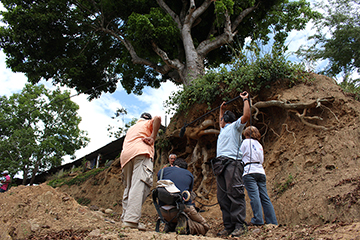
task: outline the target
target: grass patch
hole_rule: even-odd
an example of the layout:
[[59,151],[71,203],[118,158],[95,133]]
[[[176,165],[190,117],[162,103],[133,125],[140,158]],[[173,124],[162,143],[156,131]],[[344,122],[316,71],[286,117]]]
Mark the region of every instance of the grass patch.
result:
[[[69,186],[74,185],[79,185],[104,170],[104,168],[96,168],[83,173],[82,174],[80,170],[79,172],[80,172],[76,177],[69,179],[64,177],[58,178],[53,179],[48,182],[48,185],[54,187],[54,188],[59,187],[66,184],[67,185]],[[96,180],[94,185],[98,184],[98,182]]]
[[87,198],[81,197],[77,199],[77,202],[81,205],[87,205],[91,203],[91,200]]
[[283,183],[276,183],[275,186],[275,191],[277,194],[281,194],[285,192],[288,189],[294,185],[295,183],[293,182],[294,180],[293,176],[290,174],[289,173],[288,179]]
[[100,172],[104,170],[104,168],[97,168],[90,170],[84,173],[80,174],[73,178],[68,181],[67,181],[64,183],[70,186],[73,185],[79,185],[87,180],[92,177],[96,175]]

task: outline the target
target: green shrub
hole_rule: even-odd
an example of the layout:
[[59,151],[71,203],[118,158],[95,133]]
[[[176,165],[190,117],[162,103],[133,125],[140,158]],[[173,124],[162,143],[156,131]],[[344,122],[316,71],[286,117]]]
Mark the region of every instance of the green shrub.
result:
[[237,59],[230,65],[215,69],[211,69],[202,77],[194,80],[190,86],[186,86],[178,92],[173,94],[164,104],[167,109],[167,113],[175,112],[176,113],[188,110],[194,103],[205,103],[210,107],[214,100],[220,98],[224,101],[230,100],[233,93],[237,93],[246,90],[250,92],[253,96],[257,94],[262,90],[268,88],[276,81],[286,81],[290,83],[290,86],[306,78],[309,74],[305,72],[305,66],[301,64],[290,63],[281,50],[277,51],[273,50],[272,52],[259,56],[258,55],[250,56],[243,53],[238,55]]
[[275,191],[277,194],[281,194],[294,185],[293,181],[294,179],[292,175],[290,174],[289,173],[288,179],[283,183],[279,183],[275,184]]
[[62,178],[57,178],[50,180],[48,183],[48,185],[54,188],[59,187],[65,184],[66,179]]
[[90,170],[81,174],[80,174],[73,178],[68,181],[67,181],[63,184],[66,184],[70,186],[73,185],[79,185],[87,180],[91,177],[95,176],[96,175],[100,172],[104,170],[104,168],[96,168],[91,170]]
[[91,200],[87,198],[81,197],[77,199],[77,202],[82,205],[86,205],[90,204]]
[[340,86],[344,91],[344,92],[352,94],[354,96],[355,100],[360,100],[360,79],[354,79],[347,77],[345,77],[343,81],[339,84]]
[[[64,177],[58,178],[53,179],[48,182],[48,186],[49,185],[55,188],[58,187],[59,187],[65,184],[70,186],[73,185],[79,185],[87,180],[92,177],[96,175],[100,172],[104,170],[104,168],[96,168],[80,174],[73,178],[72,177],[69,181],[68,179]],[[100,184],[98,182],[98,181],[94,181],[94,185]]]

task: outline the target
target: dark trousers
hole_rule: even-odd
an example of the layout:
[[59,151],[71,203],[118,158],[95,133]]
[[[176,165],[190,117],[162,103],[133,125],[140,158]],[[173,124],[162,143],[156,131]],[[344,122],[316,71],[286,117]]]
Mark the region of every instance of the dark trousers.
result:
[[240,161],[232,161],[226,168],[217,178],[217,198],[222,212],[224,228],[231,231],[235,229],[242,228],[246,227],[245,217],[246,219],[246,204],[244,190],[244,186],[242,178],[243,171],[243,167]]

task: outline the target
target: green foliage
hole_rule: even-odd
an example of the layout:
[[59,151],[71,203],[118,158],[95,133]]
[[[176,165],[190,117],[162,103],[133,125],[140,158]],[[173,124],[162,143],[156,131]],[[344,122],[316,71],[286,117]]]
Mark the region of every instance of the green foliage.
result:
[[225,67],[208,71],[203,77],[195,80],[193,84],[174,94],[165,102],[165,106],[168,112],[178,112],[185,111],[191,107],[194,103],[207,103],[210,109],[214,100],[220,98],[226,101],[231,99],[231,93],[237,93],[245,90],[249,91],[252,95],[258,94],[261,90],[270,88],[271,84],[277,81],[286,81],[293,84],[304,79],[308,75],[305,71],[304,65],[292,63],[288,61],[282,50],[274,49],[272,51],[261,56],[258,52],[251,55],[251,52],[247,52],[239,53],[237,59],[231,64]]
[[51,180],[46,184],[54,188],[59,187],[65,184],[66,180],[65,178],[56,178]]
[[[43,79],[74,88],[80,92],[86,92],[92,98],[99,97],[102,92],[115,92],[119,80],[128,93],[140,94],[145,86],[158,88],[162,82],[169,80],[177,84],[187,84],[204,72],[205,67],[218,67],[223,63],[229,63],[234,56],[227,50],[226,45],[243,46],[246,38],[259,39],[265,42],[269,40],[270,32],[274,35],[277,43],[282,44],[290,31],[304,29],[306,23],[317,16],[310,8],[308,1],[269,0],[265,1],[241,0],[194,1],[194,6],[189,6],[189,1],[121,0],[103,0],[99,1],[77,0],[20,1],[14,0],[0,0],[6,10],[1,12],[3,25],[0,29],[0,46],[7,57],[7,66],[16,72],[22,72],[26,74],[30,82],[34,84]],[[232,28],[230,33],[227,28]]]
[[[133,118],[132,120],[127,123],[126,123],[124,127],[117,127],[117,130],[115,126],[108,125],[107,132],[108,130],[108,136],[110,137],[119,138],[125,135],[130,127],[136,124],[137,120],[138,120],[137,118]],[[127,110],[123,108],[121,109],[117,109],[116,113],[115,111],[115,116],[111,118],[114,119],[118,119],[115,121],[119,122],[119,119],[116,118],[118,118],[122,115],[126,115],[127,114]]]
[[[78,173],[79,174],[75,177],[70,179],[68,179],[68,174],[63,174],[63,176],[61,177],[57,177],[53,179],[48,182],[48,185],[53,187],[54,188],[59,187],[63,185],[70,185],[68,186],[75,185],[79,185],[87,180],[91,178],[99,173],[105,169],[103,168],[97,168],[84,172],[80,171],[82,170],[77,171]],[[98,181],[94,181],[93,185],[97,185],[99,184]]]
[[84,173],[80,174],[73,178],[65,182],[64,184],[71,186],[72,185],[79,185],[87,180],[92,177],[96,175],[100,172],[104,170],[103,168],[97,168],[90,170]]
[[[63,185],[70,185],[68,186],[75,185],[79,185],[89,179],[96,175],[104,170],[104,168],[95,168],[85,172],[82,171],[82,167],[80,167],[75,171],[79,174],[76,177],[69,179],[69,175],[68,172],[63,174],[62,176],[57,176],[53,179],[48,182],[48,185],[54,188],[59,187]],[[99,185],[99,181],[95,179],[93,183],[93,185]]]
[[316,34],[308,38],[314,43],[310,47],[303,46],[297,51],[298,55],[304,57],[311,62],[314,62],[320,60],[327,60],[328,62],[327,66],[320,71],[321,74],[325,74],[335,78],[341,72],[345,77],[351,75],[356,71],[360,74],[360,46],[359,42],[360,28],[360,15],[358,14],[360,10],[360,2],[357,0],[329,0],[325,2],[320,2],[316,5],[318,9],[322,9],[324,13],[322,18],[315,22],[315,26],[317,30]]
[[81,197],[77,199],[77,202],[82,205],[87,205],[91,203],[91,199],[90,199],[83,197]]
[[359,101],[360,101],[360,79],[354,79],[346,77],[345,78],[340,84],[339,84],[342,89],[346,92],[354,95],[354,98]]
[[279,183],[275,184],[275,189],[277,190],[275,190],[277,194],[282,194],[284,192],[292,186],[294,185],[294,180],[292,175],[290,174],[289,173],[288,179],[283,183]]
[[156,149],[163,149],[171,145],[171,144],[168,138],[167,139],[165,134],[162,135],[157,137],[156,144]]
[[77,113],[79,106],[70,100],[70,91],[62,92],[58,89],[51,91],[47,90],[43,85],[36,86],[36,85],[27,84],[20,93],[16,93],[8,98],[4,96],[0,98],[0,169],[8,169],[13,174],[23,170],[23,179],[34,178],[38,172],[48,170],[49,168],[61,165],[62,157],[68,155],[73,155],[75,151],[85,146],[89,140],[86,136],[88,134],[78,128],[81,120]]

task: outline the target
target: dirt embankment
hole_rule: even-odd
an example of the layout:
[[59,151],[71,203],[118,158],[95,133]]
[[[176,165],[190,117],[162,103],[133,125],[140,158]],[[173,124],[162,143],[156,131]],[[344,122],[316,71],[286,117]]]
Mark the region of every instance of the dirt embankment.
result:
[[[307,103],[323,99],[329,100],[304,112],[300,111],[285,110],[280,107],[261,108],[258,120],[254,119],[253,124],[259,128],[264,136],[263,140],[268,191],[277,215],[279,226],[249,227],[249,232],[239,239],[360,239],[360,130],[360,103],[342,92],[332,79],[314,73],[315,80],[299,84],[289,89],[273,88],[261,100],[261,96],[253,100],[253,104],[270,99],[279,100],[288,103]],[[205,237],[193,236],[179,236],[154,232],[157,217],[155,209],[150,198],[144,203],[142,221],[150,231],[144,232],[122,229],[120,222],[122,190],[121,171],[119,164],[115,161],[113,165],[80,185],[65,186],[55,189],[45,184],[29,187],[21,186],[12,188],[7,192],[0,195],[0,239],[176,239],[216,239],[216,233],[222,229],[221,212],[218,205],[208,207],[216,202],[216,193],[215,180],[209,168],[203,188],[208,192],[203,194],[203,198],[197,198],[197,205],[203,210],[202,214],[212,227]],[[179,142],[173,151],[177,153],[189,151],[197,144],[193,139],[186,144],[175,138],[169,141]],[[195,188],[198,188],[204,173],[201,165],[192,164],[190,169],[196,176]],[[212,147],[217,136],[207,136],[201,143],[209,148],[208,155],[213,154]],[[252,214],[249,200],[247,197],[247,221],[250,221]],[[184,117],[176,120],[180,129],[185,121]],[[155,171],[163,163],[164,159],[155,163]],[[193,113],[203,114],[197,109],[192,109]],[[183,155],[191,162],[191,154]],[[82,207],[78,202],[88,205]]]

